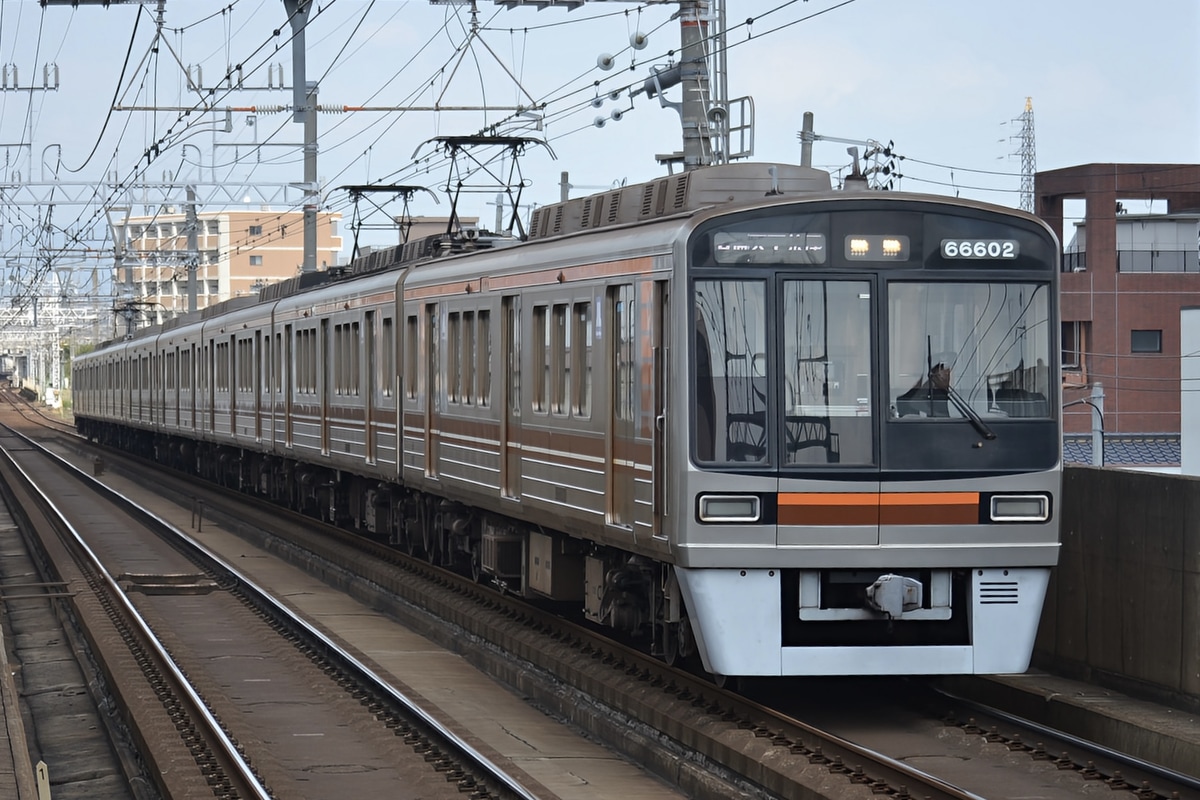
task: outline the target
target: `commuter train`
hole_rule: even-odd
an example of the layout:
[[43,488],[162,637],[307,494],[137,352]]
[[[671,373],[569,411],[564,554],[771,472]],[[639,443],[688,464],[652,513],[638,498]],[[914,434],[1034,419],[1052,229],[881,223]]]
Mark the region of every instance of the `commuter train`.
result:
[[785,164],[735,164],[698,169],[537,209],[527,240],[462,230],[373,253],[343,270],[311,273],[105,344],[74,359],[74,408],[79,432],[364,532],[517,593],[575,607],[593,622],[637,635],[668,661],[696,655],[714,676],[1006,673],[1027,669],[1051,568],[1057,560],[1061,449],[1057,238],[1029,213],[946,197],[831,188],[827,172]]

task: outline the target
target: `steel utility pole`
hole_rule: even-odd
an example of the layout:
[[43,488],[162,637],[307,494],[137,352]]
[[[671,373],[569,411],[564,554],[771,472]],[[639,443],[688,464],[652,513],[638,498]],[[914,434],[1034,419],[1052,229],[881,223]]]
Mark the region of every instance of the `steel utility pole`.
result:
[[680,4],[681,37],[681,66],[683,144],[684,168],[689,169],[711,165],[713,161],[712,141],[709,126],[710,87],[706,55],[708,32],[708,0],[686,0]]
[[293,33],[292,44],[293,88],[293,121],[304,124],[304,181],[301,187],[304,193],[304,251],[302,272],[316,272],[317,212],[320,202],[320,193],[317,176],[317,84],[307,82],[306,74],[305,32],[311,0],[283,0]]
[[198,249],[198,222],[196,210],[196,192],[194,186],[188,185],[186,189],[187,201],[186,208],[187,252],[187,280],[188,312],[195,312],[198,307],[197,275],[199,258]]

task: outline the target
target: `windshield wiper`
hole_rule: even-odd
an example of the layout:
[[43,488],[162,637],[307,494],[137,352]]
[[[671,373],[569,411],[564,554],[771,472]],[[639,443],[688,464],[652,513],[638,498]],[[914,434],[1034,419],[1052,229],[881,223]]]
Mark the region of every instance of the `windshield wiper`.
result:
[[[948,397],[955,407],[973,426],[981,436],[988,440],[993,440],[997,438],[996,434],[983,420],[979,415],[959,393],[948,384],[944,387]],[[932,373],[929,378],[932,382]]]
[[941,361],[935,365],[933,361],[931,338],[927,336],[927,384],[932,413],[933,396],[934,388],[944,391],[948,398],[959,412],[971,423],[978,433],[987,440],[993,440],[997,438],[995,432],[990,428],[970,405],[951,385],[951,373],[950,366]]

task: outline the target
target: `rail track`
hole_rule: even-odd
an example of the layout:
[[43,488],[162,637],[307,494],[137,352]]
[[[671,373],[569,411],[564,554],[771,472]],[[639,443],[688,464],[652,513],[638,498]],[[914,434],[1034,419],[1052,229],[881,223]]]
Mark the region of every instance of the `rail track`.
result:
[[[197,541],[26,439],[8,431],[0,433],[1,473],[15,503],[41,533],[42,553],[82,626],[90,646],[162,796],[263,798],[281,796],[376,796],[398,785],[421,785],[423,797],[523,798],[547,796],[542,787],[529,788],[527,776],[514,776],[438,720],[418,701],[404,695]],[[338,748],[355,751],[348,763],[372,765],[358,774],[330,774],[323,790],[314,775]],[[260,690],[234,692],[239,676]],[[320,733],[324,727],[340,732],[336,743]],[[305,794],[289,789],[303,781]],[[297,738],[314,731],[311,743]]]
[[[1045,732],[1020,731],[1020,720],[1006,719],[1004,741],[980,722],[983,710],[952,724],[944,718],[950,709],[964,707],[957,699],[945,699],[939,710],[907,722],[884,701],[874,704],[874,724],[854,729],[822,724],[822,716],[781,701],[779,687],[818,682],[774,682],[765,694],[752,682],[743,694],[720,690],[700,677],[667,666],[581,626],[376,543],[261,504],[247,505],[247,497],[156,472],[153,480],[184,509],[201,510],[208,525],[218,524],[268,551],[305,565],[324,581],[385,610],[509,684],[543,708],[579,724],[695,797],[1004,797],[1027,783],[1045,797],[1079,797],[1098,784],[1140,799],[1192,796],[1186,777],[1158,771],[1143,777],[1133,765],[1110,767],[1080,742],[1067,761]],[[113,481],[127,470],[145,484],[145,465],[120,466],[121,458],[111,454]],[[904,731],[908,743],[898,747],[880,733],[891,729]],[[879,682],[857,682],[840,697],[862,695],[864,685],[890,686]],[[74,457],[86,466],[92,456],[76,443]]]

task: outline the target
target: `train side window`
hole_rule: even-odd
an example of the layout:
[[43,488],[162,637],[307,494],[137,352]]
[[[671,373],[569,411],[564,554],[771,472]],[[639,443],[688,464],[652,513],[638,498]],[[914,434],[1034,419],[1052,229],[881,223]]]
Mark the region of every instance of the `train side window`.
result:
[[382,356],[379,362],[379,369],[383,372],[381,381],[382,393],[384,397],[391,397],[393,393],[395,356],[395,342],[393,332],[393,320],[389,316],[383,319],[381,334],[382,338]]
[[409,315],[406,320],[404,371],[404,383],[406,398],[415,399],[417,391],[418,347],[418,319],[416,315]]
[[354,384],[355,360],[358,344],[354,325],[349,322],[340,326],[341,331],[340,342],[338,371],[339,393],[348,396],[354,394]]
[[492,350],[491,341],[490,312],[486,310],[480,310],[477,315],[476,370],[477,389],[476,390],[477,402],[480,407],[486,407],[490,406],[491,380],[491,356]]
[[353,396],[360,395],[361,375],[361,355],[362,351],[361,332],[361,323],[356,321],[347,325],[348,333],[346,345],[348,354],[346,371],[347,369],[346,394]]
[[504,344],[507,382],[506,389],[509,412],[512,416],[520,416],[521,402],[521,316],[517,297],[511,296],[503,298],[504,330]]
[[636,417],[635,351],[636,327],[636,310],[634,300],[633,286],[628,283],[610,288],[613,304],[613,322],[615,369],[614,418],[621,421],[632,422]]
[[591,323],[591,302],[581,302],[575,304],[573,310],[571,340],[573,344],[570,354],[572,387],[571,392],[573,416],[587,418],[591,415],[593,329]]
[[259,384],[263,392],[269,393],[271,388],[271,374],[272,362],[271,355],[272,345],[269,333],[262,341],[260,356],[260,377]]
[[299,330],[295,330],[292,334],[293,342],[291,356],[291,373],[289,382],[292,392],[297,394],[303,391],[303,347],[304,341],[303,332]]
[[293,334],[294,342],[292,357],[292,373],[290,382],[296,394],[304,392],[304,363],[305,343],[306,339],[303,331],[299,330],[295,330]]
[[218,342],[215,347],[216,362],[214,380],[214,388],[219,391],[228,391],[229,387],[229,378],[230,358],[228,342]]
[[[347,382],[346,375],[348,371],[348,355],[347,338],[348,326],[338,325],[335,329],[332,352],[328,354],[332,360],[325,366],[326,371],[332,374],[332,386],[335,394],[344,394]],[[314,349],[327,346],[328,328],[326,327],[322,338],[314,340]],[[318,351],[318,364],[322,361],[326,353],[323,349]],[[327,325],[327,320],[321,321]]]
[[334,327],[333,336],[333,358],[331,363],[327,365],[327,372],[331,372],[333,393],[338,396],[344,393],[346,363],[345,340],[345,326],[337,323]]
[[275,344],[273,356],[273,370],[275,391],[281,394],[283,390],[282,377],[282,334],[277,333],[275,337]]
[[462,394],[461,354],[462,320],[459,312],[450,312],[448,316],[447,369],[447,396],[448,402],[455,404],[460,402]]
[[545,413],[548,408],[548,398],[550,363],[549,333],[550,319],[547,306],[541,305],[533,308],[533,348],[534,382],[532,404],[532,411]]
[[570,371],[571,367],[570,354],[570,329],[568,325],[568,304],[554,304],[552,311],[551,340],[551,362],[549,373],[552,382],[551,403],[550,410],[556,414],[566,414],[570,407]]
[[314,394],[316,390],[316,369],[315,330],[311,329],[297,331],[296,360],[297,364],[295,384],[297,393]]
[[316,328],[305,332],[306,351],[305,358],[306,391],[316,395],[318,383],[318,340]]
[[463,405],[472,405],[474,401],[474,369],[475,359],[474,355],[476,330],[475,329],[475,312],[471,311],[462,312],[461,353],[459,360],[460,380],[460,398]]

